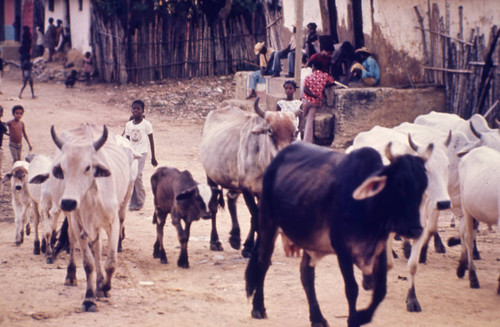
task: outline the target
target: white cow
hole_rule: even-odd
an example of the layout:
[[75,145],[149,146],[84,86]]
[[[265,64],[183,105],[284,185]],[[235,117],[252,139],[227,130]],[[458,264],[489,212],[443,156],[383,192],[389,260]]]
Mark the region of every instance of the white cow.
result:
[[[126,209],[132,190],[132,177],[131,160],[124,148],[118,144],[115,137],[108,137],[108,131],[106,126],[101,130],[90,124],[83,124],[73,130],[67,131],[59,137],[52,125],[51,134],[54,142],[61,151],[53,160],[51,189],[53,198],[69,218],[70,243],[78,240],[83,256],[83,262],[87,279],[87,288],[85,297],[82,307],[82,311],[96,311],[96,297],[108,296],[111,288],[111,279],[116,267],[117,253],[121,226],[124,220]],[[108,237],[108,251],[104,275],[100,262],[101,254],[100,229],[104,229]],[[74,245],[70,250],[71,254],[65,284],[76,285],[76,266],[74,262]]]
[[[470,288],[479,288],[479,285],[472,256],[473,242],[475,238],[475,231],[473,227],[473,219],[491,225],[496,224],[500,229],[500,152],[494,150],[488,147],[483,146],[472,150],[464,156],[459,165],[459,171],[462,205],[464,217],[461,222],[460,229],[462,248],[462,254],[457,271],[457,276],[462,278],[467,268],[469,269]],[[497,292],[500,296],[500,276]]]
[[34,254],[40,254],[40,243],[38,233],[39,222],[42,224],[42,243],[41,250],[46,253],[46,257],[47,263],[52,263],[56,257],[53,251],[53,247],[56,235],[57,221],[61,211],[57,204],[53,202],[50,187],[51,180],[50,175],[52,168],[52,159],[44,155],[36,155],[30,163],[28,175],[28,190],[33,202],[33,207],[35,234]]
[[[437,229],[437,210],[442,210],[450,208],[450,198],[447,191],[448,179],[448,163],[447,148],[450,144],[451,140],[451,136],[442,142],[434,143],[423,142],[430,144],[426,147],[418,146],[412,141],[411,134],[402,132],[387,128],[376,126],[369,131],[360,133],[354,138],[353,145],[345,151],[348,152],[366,146],[374,147],[381,155],[386,165],[388,160],[385,156],[385,147],[390,141],[393,145],[392,148],[395,155],[410,154],[417,154],[421,156],[430,149],[432,153],[425,165],[428,178],[428,186],[424,195],[420,209],[421,224],[424,228],[422,235],[414,242],[408,262],[408,268],[410,273],[409,284],[409,289],[406,301],[407,305],[407,310],[411,312],[417,312],[421,311],[421,307],[416,296],[415,287],[415,276],[422,247],[428,242],[430,235],[434,233]],[[388,251],[388,267],[393,267],[392,246],[391,238],[389,238],[387,247]]]
[[22,244],[24,239],[24,229],[26,226],[26,235],[30,235],[29,214],[32,206],[32,202],[27,187],[27,178],[29,166],[29,162],[23,160],[14,162],[11,172],[7,173],[4,178],[4,181],[11,181],[12,201],[12,205],[14,210],[16,227],[15,240],[16,245]]

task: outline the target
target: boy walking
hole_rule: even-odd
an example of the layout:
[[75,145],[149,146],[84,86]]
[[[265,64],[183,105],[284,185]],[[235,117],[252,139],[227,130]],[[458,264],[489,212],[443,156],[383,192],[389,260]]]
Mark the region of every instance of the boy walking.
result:
[[[1,120],[1,119],[3,116],[3,108],[4,107],[0,106],[0,178],[4,177],[3,176],[3,169],[2,171],[3,165],[3,147],[2,149],[3,141],[3,136],[4,134],[8,135],[8,131],[7,127]],[[1,189],[1,185],[0,187]]]
[[153,135],[153,131],[151,123],[144,118],[144,102],[141,100],[134,100],[132,104],[132,119],[125,125],[125,136],[130,140],[134,151],[141,154],[142,156],[138,161],[138,175],[134,185],[133,191],[129,205],[129,210],[133,211],[142,209],[145,199],[145,191],[142,179],[142,174],[145,164],[149,147],[151,151],[151,163],[155,168],[158,164],[155,155],[155,151]]
[[12,113],[15,118],[6,123],[8,125],[10,138],[9,147],[12,157],[14,163],[17,161],[21,160],[22,146],[22,140],[24,136],[24,138],[28,144],[29,148],[29,151],[31,151],[32,147],[27,135],[24,123],[21,120],[24,113],[24,109],[21,105],[17,105],[12,108]]

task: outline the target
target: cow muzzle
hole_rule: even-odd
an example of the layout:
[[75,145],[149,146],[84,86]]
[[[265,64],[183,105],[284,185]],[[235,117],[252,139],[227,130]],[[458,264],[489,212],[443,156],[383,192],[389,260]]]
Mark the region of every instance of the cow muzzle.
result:
[[437,208],[438,210],[442,210],[449,209],[451,206],[451,201],[441,201],[437,202]]
[[63,211],[72,211],[76,209],[77,205],[77,201],[72,199],[62,199],[61,202],[61,206],[60,206]]

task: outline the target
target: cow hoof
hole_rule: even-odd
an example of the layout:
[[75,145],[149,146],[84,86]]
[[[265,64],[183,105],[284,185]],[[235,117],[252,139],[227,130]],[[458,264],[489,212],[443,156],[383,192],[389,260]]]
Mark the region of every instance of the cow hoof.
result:
[[184,262],[178,261],[178,267],[186,269],[189,269],[189,264],[188,262]]
[[403,246],[404,255],[406,259],[409,259],[411,252],[411,245],[408,241],[404,241]]
[[84,301],[82,304],[82,311],[85,312],[95,312],[97,311],[97,307],[95,303],[92,301]]
[[444,245],[441,243],[440,245],[436,245],[435,243],[435,252],[438,253],[446,253],[446,249]]
[[311,323],[311,326],[314,327],[329,327],[329,326],[328,322],[324,319],[320,322],[317,322]]
[[47,243],[45,239],[42,239],[41,246],[41,251],[42,253],[46,253],[47,244],[45,243]]
[[463,278],[465,274],[465,272],[467,268],[467,264],[460,262],[458,267],[457,268],[456,273],[458,278]]
[[52,257],[47,257],[46,259],[46,263],[49,264],[53,264],[54,260]]
[[26,235],[29,236],[31,231],[30,226],[30,224],[27,224],[26,227]]
[[421,312],[422,310],[420,305],[418,301],[419,300],[413,299],[411,300],[407,299],[407,311],[410,312]]
[[218,242],[211,243],[210,246],[210,250],[213,251],[223,251],[223,248],[220,242],[221,241],[216,241]]
[[266,309],[264,308],[263,308],[259,310],[256,309],[252,310],[252,314],[251,312],[252,318],[257,319],[267,319]]
[[251,257],[251,253],[252,253],[251,249],[244,248],[241,253],[244,258],[249,258]]
[[480,254],[477,250],[473,250],[473,260],[481,260],[481,258]]
[[36,255],[40,255],[40,241],[35,241],[34,243],[34,247],[33,254]]
[[240,249],[241,245],[241,241],[240,237],[235,236],[231,236],[229,240],[230,245],[233,249],[238,250]]
[[66,278],[65,281],[64,285],[67,286],[77,286],[78,284],[76,277],[75,279]]
[[479,282],[475,271],[474,270],[470,270],[469,272],[470,288],[480,288]]
[[363,280],[362,285],[364,290],[372,290],[374,287],[375,282],[373,276],[374,275],[367,275],[363,274]]

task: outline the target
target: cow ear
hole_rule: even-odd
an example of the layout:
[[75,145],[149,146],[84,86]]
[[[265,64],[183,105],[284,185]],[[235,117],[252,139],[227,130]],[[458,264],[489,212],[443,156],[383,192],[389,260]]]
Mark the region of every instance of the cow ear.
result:
[[105,167],[100,165],[96,165],[94,168],[94,177],[107,177],[111,175],[111,172]]
[[176,198],[177,201],[184,201],[190,199],[193,195],[195,191],[196,187],[192,187],[192,188],[186,190],[177,195]]
[[45,182],[49,177],[49,174],[40,174],[35,176],[31,179],[30,179],[28,183],[31,184],[41,184]]
[[373,176],[368,178],[354,191],[352,196],[356,200],[363,200],[376,195],[382,191],[386,187],[387,176]]
[[6,182],[10,180],[12,176],[12,175],[11,173],[7,173],[2,180],[2,182]]

